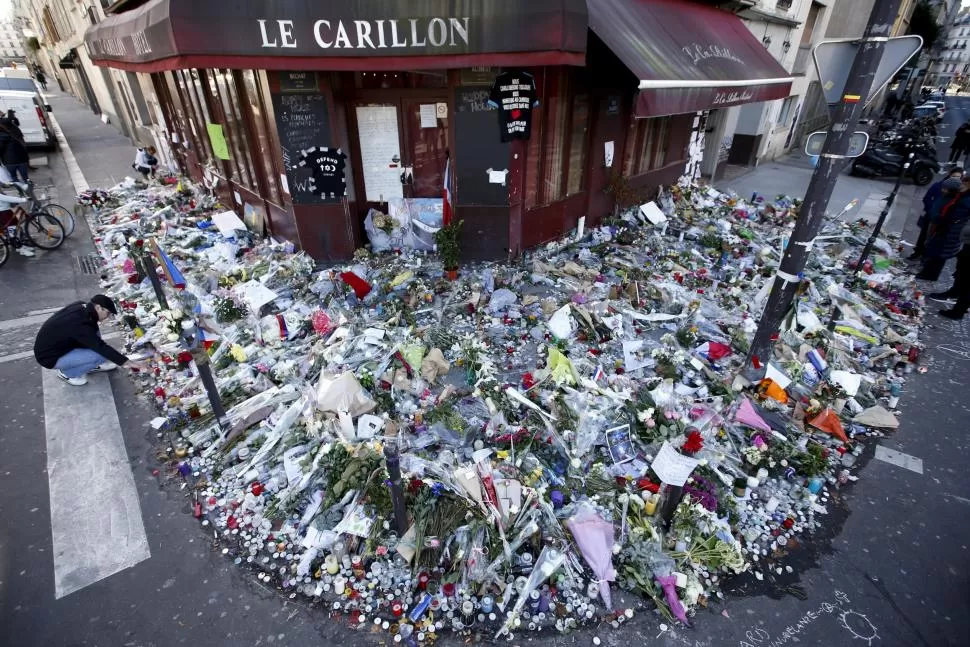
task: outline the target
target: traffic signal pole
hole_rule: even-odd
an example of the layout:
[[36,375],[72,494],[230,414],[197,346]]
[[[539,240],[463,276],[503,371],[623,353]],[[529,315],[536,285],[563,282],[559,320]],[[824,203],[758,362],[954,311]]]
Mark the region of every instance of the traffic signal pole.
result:
[[902,0],[875,0],[858,52],[853,62],[841,100],[832,110],[832,121],[816,168],[805,195],[795,227],[778,270],[748,355],[746,373],[749,379],[760,379],[763,375],[782,321],[791,307],[805,266],[821,226],[838,177],[845,165],[851,137],[862,115],[866,101],[874,84],[876,73]]

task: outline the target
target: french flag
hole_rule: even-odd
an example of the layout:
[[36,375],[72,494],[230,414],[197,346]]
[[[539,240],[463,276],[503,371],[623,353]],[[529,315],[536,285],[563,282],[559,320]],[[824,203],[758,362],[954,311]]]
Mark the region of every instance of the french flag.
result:
[[444,226],[450,225],[453,217],[453,209],[451,183],[450,154],[446,159],[446,165],[444,174],[443,199],[443,217],[442,222]]

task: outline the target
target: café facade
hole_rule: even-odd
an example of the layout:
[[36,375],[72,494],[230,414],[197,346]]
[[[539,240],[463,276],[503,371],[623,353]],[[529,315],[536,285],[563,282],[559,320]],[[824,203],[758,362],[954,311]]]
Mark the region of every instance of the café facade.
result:
[[184,0],[119,0],[106,20],[88,29],[84,44],[94,64],[150,75],[166,121],[172,150],[183,173],[214,188],[252,226],[293,242],[320,261],[342,261],[367,242],[363,221],[368,211],[412,200],[442,200],[447,185],[454,216],[464,222],[462,250],[467,259],[507,258],[584,225],[594,226],[614,210],[616,189],[649,191],[676,180],[698,162],[707,110],[787,97],[792,79],[735,15],[709,3],[684,0],[435,0],[400,2],[369,0],[235,0],[219,2]]

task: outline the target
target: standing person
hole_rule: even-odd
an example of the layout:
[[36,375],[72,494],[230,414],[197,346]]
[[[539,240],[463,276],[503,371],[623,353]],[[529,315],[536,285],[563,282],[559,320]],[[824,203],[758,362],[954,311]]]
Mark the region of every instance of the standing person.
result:
[[19,127],[19,123],[13,110],[9,110],[6,116],[0,119],[0,161],[7,169],[13,181],[27,182],[29,157],[22,133]]
[[956,167],[948,173],[947,177],[931,185],[923,197],[924,212],[917,221],[920,231],[912,254],[908,257],[911,261],[921,257],[923,253],[927,236],[931,222],[929,215],[935,204],[942,194],[944,182],[948,179],[956,180],[949,185],[951,192],[958,190],[964,170],[960,167]]
[[953,138],[949,159],[949,163],[954,163],[961,157],[965,155],[970,146],[970,119],[959,127],[956,131]]
[[136,153],[136,157],[132,167],[144,176],[146,180],[150,177],[154,178],[158,162],[156,155],[156,149],[152,146],[145,148],[139,148]]
[[961,247],[961,232],[964,226],[970,219],[970,176],[965,176],[956,197],[949,193],[948,184],[952,179],[945,181],[942,195],[935,205],[945,202],[938,214],[931,222],[924,253],[924,264],[922,270],[915,276],[918,280],[937,281],[947,260],[957,255]]
[[39,83],[44,91],[47,91],[47,83],[46,76],[42,70],[38,70],[35,76],[36,81]]
[[104,342],[100,335],[99,323],[116,314],[118,309],[109,297],[99,294],[86,303],[80,301],[70,304],[53,315],[41,326],[34,343],[34,353],[36,361],[45,368],[57,370],[57,376],[74,386],[81,386],[87,383],[86,374],[93,372],[110,371],[121,365],[143,369],[143,364],[128,358]]
[[970,308],[970,227],[964,226],[961,232],[960,240],[963,245],[957,257],[957,267],[954,276],[954,283],[949,289],[941,293],[931,294],[930,298],[940,301],[948,301],[955,298],[956,302],[951,308],[941,310],[939,314],[944,317],[955,320],[961,320]]

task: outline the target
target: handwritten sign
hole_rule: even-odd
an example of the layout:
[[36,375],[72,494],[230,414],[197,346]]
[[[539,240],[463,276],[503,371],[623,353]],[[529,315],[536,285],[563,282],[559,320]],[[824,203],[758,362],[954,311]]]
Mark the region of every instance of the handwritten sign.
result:
[[699,462],[698,460],[681,454],[674,449],[669,443],[665,442],[651,465],[652,469],[665,484],[679,487],[684,485]]
[[396,106],[357,106],[356,110],[361,154],[361,163],[368,202],[386,202],[391,199],[403,198],[403,189],[400,177],[403,169],[401,165],[397,110]]
[[317,204],[334,200],[324,198],[311,187],[312,168],[299,166],[301,151],[327,146],[330,142],[330,132],[329,115],[325,98],[321,93],[314,94],[301,90],[291,90],[290,93],[276,94],[272,95],[277,126],[281,147],[281,155],[286,173],[286,187],[295,204]]

